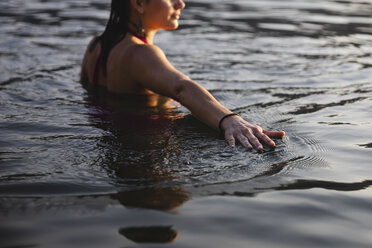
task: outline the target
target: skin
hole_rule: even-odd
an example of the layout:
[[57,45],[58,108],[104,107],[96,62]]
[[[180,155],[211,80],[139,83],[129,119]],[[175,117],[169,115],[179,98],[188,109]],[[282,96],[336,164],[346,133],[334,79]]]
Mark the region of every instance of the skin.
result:
[[[194,116],[210,126],[216,129],[222,117],[232,112],[217,101],[208,91],[172,66],[161,49],[153,44],[154,37],[158,30],[162,29],[171,30],[178,28],[181,11],[186,5],[182,0],[131,0],[131,10],[130,23],[138,23],[141,19],[145,32],[145,37],[149,44],[145,44],[139,39],[129,33],[110,52],[107,64],[107,77],[104,77],[101,69],[98,81],[110,91],[117,93],[136,94],[158,94],[169,97],[179,102],[190,110]],[[224,119],[221,126],[225,133],[225,139],[231,147],[235,146],[237,140],[245,147],[249,149],[263,150],[262,142],[275,148],[275,142],[270,138],[283,138],[285,134],[283,131],[269,131],[246,121],[239,116],[232,116]],[[82,67],[82,76],[87,78],[92,83],[95,64],[101,49],[99,44],[93,51],[85,54]],[[132,31],[136,29],[130,24]]]

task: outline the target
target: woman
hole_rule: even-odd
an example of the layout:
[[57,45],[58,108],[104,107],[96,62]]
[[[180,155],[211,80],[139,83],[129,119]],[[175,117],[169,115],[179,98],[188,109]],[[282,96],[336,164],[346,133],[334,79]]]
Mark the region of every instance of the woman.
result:
[[286,134],[282,131],[268,131],[246,121],[220,104],[208,91],[172,66],[161,49],[153,44],[154,37],[159,29],[172,30],[178,28],[181,10],[186,6],[183,0],[112,0],[110,17],[104,33],[91,41],[85,54],[82,66],[82,77],[93,84],[98,84],[104,86],[111,92],[122,94],[160,94],[171,98],[179,102],[190,110],[194,116],[210,126],[223,132],[229,145],[234,148],[237,139],[244,147],[249,149],[253,148],[261,152],[263,148],[261,142],[273,147],[276,143],[270,138],[282,138]]

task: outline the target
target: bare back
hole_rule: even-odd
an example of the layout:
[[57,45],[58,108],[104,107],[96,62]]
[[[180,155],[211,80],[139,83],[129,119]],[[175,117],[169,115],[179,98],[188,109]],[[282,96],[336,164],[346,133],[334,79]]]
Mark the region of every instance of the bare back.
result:
[[131,68],[133,59],[136,55],[135,51],[138,46],[145,46],[137,38],[127,34],[126,37],[113,47],[109,54],[106,67],[106,73],[104,73],[104,69],[101,63],[101,45],[99,41],[91,52],[89,48],[96,38],[96,37],[91,40],[83,60],[81,72],[81,76],[86,79],[89,83],[96,83],[107,88],[111,92],[122,94],[150,94],[151,92],[140,85],[133,76],[133,68]]

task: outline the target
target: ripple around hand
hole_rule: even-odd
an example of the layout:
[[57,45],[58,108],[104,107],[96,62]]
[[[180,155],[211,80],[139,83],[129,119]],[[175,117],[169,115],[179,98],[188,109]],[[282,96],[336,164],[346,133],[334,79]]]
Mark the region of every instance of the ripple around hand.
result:
[[330,148],[328,148],[319,140],[311,136],[311,133],[297,133],[299,134],[294,133],[293,136],[288,137],[288,142],[292,143],[293,145],[299,147],[296,149],[301,150],[308,150],[317,153],[322,153],[326,152]]
[[[191,134],[181,138],[181,142],[186,149],[192,149],[187,146],[192,144],[193,153],[186,152],[185,150],[177,156],[177,162],[181,164],[172,168],[172,172],[177,176],[177,181],[190,188],[191,191],[197,194],[219,194],[228,191],[237,187],[242,187],[249,192],[255,192],[257,188],[273,189],[282,183],[284,178],[289,178],[293,179],[293,175],[305,175],[302,177],[307,177],[307,171],[326,167],[329,163],[324,159],[324,154],[328,149],[325,144],[315,138],[312,133],[303,133],[296,131],[296,127],[288,127],[288,122],[285,130],[288,135],[282,140],[276,140],[277,146],[275,151],[266,147],[264,153],[260,154],[254,151],[248,151],[239,145],[234,149],[227,147],[225,141],[221,140],[216,142],[215,137],[209,139],[199,132],[199,136]],[[279,116],[267,115],[261,115],[262,119],[266,119],[269,126],[274,126],[278,129],[282,129],[277,125],[285,125],[287,121],[281,122]]]

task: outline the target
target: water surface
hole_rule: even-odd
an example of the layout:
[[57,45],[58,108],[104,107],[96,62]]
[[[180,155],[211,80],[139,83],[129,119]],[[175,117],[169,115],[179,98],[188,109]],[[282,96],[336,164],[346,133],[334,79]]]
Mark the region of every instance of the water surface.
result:
[[372,243],[371,191],[372,177],[371,157],[372,137],[372,2],[368,0],[341,1],[329,0],[308,1],[300,0],[267,1],[219,0],[186,1],[187,8],[183,11],[180,30],[159,33],[155,40],[176,67],[207,88],[222,103],[248,120],[268,128],[287,131],[284,140],[277,140],[277,150],[266,149],[262,154],[245,150],[242,146],[230,149],[219,134],[193,118],[185,108],[144,107],[143,102],[153,101],[146,99],[114,99],[88,90],[79,83],[80,64],[86,46],[92,36],[102,32],[109,13],[109,1],[4,0],[0,5],[0,247],[165,247],[252,247],[370,247]]

